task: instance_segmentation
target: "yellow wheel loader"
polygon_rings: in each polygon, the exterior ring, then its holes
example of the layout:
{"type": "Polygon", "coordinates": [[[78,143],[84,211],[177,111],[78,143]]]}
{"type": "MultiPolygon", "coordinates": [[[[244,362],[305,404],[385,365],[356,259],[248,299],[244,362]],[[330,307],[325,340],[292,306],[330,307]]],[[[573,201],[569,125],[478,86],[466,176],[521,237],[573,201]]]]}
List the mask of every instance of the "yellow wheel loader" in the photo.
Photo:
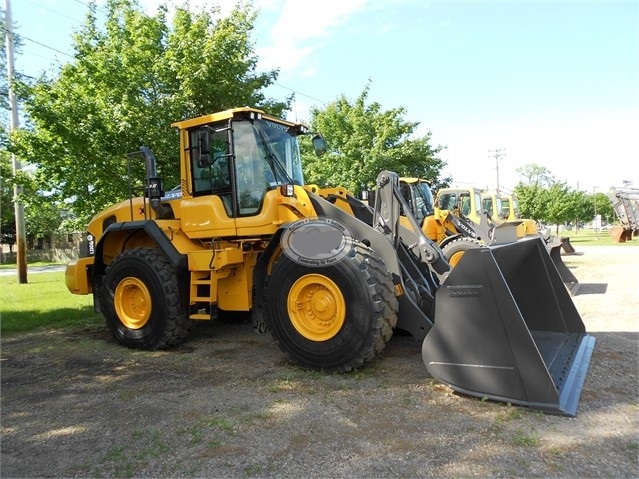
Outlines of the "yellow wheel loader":
{"type": "MultiPolygon", "coordinates": [[[[304,184],[297,137],[308,133],[303,125],[287,122],[251,108],[238,108],[175,123],[180,135],[180,187],[164,193],[152,152],[143,146],[139,152],[146,164],[144,194],[113,206],[96,215],[89,224],[82,257],[66,266],[66,285],[73,294],[93,294],[95,309],[103,314],[114,337],[125,346],[148,349],[165,348],[185,341],[192,321],[215,320],[221,311],[250,311],[256,332],[269,332],[284,353],[301,367],[327,371],[350,371],[380,354],[396,329],[404,330],[422,343],[422,358],[430,375],[463,394],[521,405],[559,415],[575,416],[595,341],[585,330],[584,324],[549,260],[541,240],[467,251],[452,270],[438,246],[421,232],[413,215],[407,215],[411,228],[400,225],[400,210],[409,211],[400,191],[398,175],[384,170],[378,175],[375,207],[367,206],[341,187],[325,188],[304,184]]],[[[325,150],[325,141],[317,134],[312,141],[318,154],[325,150]]]]}
{"type": "Polygon", "coordinates": [[[533,219],[522,219],[519,214],[516,199],[511,195],[497,194],[496,192],[484,191],[481,195],[483,211],[486,211],[489,216],[498,217],[498,220],[506,223],[511,223],[519,221],[521,223],[517,228],[517,235],[519,239],[540,236],[546,242],[546,247],[562,278],[571,295],[577,294],[579,287],[579,282],[572,272],[567,268],[561,257],[562,250],[567,254],[575,254],[576,252],[570,241],[570,237],[559,237],[551,236],[549,228],[544,228],[533,219]]]}
{"type": "MultiPolygon", "coordinates": [[[[526,219],[504,220],[505,212],[500,198],[495,195],[473,187],[467,188],[443,188],[438,191],[432,214],[424,220],[423,231],[443,231],[447,242],[456,237],[466,237],[471,239],[460,240],[457,249],[461,250],[463,246],[474,247],[471,243],[479,240],[490,246],[530,239],[542,238],[547,250],[565,285],[571,295],[577,294],[580,283],[561,258],[561,248],[572,247],[567,238],[562,238],[561,241],[544,234],[538,230],[535,220],[526,219]],[[441,227],[444,216],[448,219],[448,224],[445,228],[441,227]]],[[[436,240],[434,235],[426,233],[444,248],[441,236],[436,240]]]]}
{"type": "Polygon", "coordinates": [[[565,254],[573,254],[576,252],[570,241],[570,237],[561,237],[559,238],[551,236],[550,229],[531,219],[522,219],[519,213],[517,200],[513,195],[484,191],[482,194],[482,207],[490,215],[496,216],[502,221],[521,221],[518,231],[518,237],[534,236],[538,234],[542,236],[552,254],[560,254],[559,247],[563,250],[565,254]]]}

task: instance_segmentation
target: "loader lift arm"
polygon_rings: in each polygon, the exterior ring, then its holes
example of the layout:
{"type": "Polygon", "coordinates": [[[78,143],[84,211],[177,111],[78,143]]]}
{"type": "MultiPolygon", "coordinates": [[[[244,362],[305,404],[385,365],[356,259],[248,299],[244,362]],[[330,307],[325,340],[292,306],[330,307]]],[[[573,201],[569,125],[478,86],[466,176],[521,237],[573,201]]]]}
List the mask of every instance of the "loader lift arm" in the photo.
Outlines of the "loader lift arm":
{"type": "Polygon", "coordinates": [[[450,266],[439,247],[431,240],[424,235],[414,216],[410,214],[405,215],[411,224],[412,229],[405,228],[400,225],[400,211],[410,212],[411,210],[401,193],[399,176],[395,172],[383,171],[377,176],[377,188],[375,200],[373,225],[388,238],[396,246],[400,240],[404,242],[409,250],[424,263],[428,265],[442,282],[450,271],[450,266]]]}

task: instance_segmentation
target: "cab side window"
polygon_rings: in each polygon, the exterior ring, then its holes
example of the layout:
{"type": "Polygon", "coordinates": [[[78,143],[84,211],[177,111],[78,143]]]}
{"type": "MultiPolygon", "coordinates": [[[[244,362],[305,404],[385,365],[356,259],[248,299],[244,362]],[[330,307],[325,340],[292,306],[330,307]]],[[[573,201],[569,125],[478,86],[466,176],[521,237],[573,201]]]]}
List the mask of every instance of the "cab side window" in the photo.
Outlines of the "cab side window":
{"type": "Polygon", "coordinates": [[[470,196],[466,195],[459,195],[462,197],[460,198],[461,204],[461,213],[464,217],[465,216],[469,215],[471,211],[471,201],[470,196]]]}
{"type": "Polygon", "coordinates": [[[210,155],[206,161],[202,161],[200,146],[200,132],[198,128],[189,132],[189,149],[192,178],[192,193],[194,197],[210,195],[218,195],[223,202],[227,215],[232,215],[231,198],[231,193],[229,145],[226,131],[211,131],[210,140],[210,155]]]}
{"type": "Polygon", "coordinates": [[[457,206],[457,199],[454,193],[448,194],[442,194],[439,200],[440,209],[447,210],[454,210],[457,206]]]}

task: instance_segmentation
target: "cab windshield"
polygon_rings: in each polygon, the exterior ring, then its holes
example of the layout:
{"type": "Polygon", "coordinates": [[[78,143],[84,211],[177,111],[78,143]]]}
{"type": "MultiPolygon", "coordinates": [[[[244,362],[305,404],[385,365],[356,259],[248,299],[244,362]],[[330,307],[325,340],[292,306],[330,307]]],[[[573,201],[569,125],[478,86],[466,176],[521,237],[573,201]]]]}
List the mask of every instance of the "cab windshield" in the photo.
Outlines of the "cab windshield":
{"type": "Polygon", "coordinates": [[[415,186],[415,191],[416,203],[417,209],[420,214],[420,216],[425,217],[434,214],[434,201],[433,197],[432,192],[428,184],[424,182],[418,182],[415,186]]]}
{"type": "Polygon", "coordinates": [[[502,204],[501,210],[501,214],[503,219],[508,219],[510,215],[510,199],[506,197],[502,198],[501,199],[501,206],[502,204]]]}
{"type": "Polygon", "coordinates": [[[296,136],[289,133],[287,126],[265,120],[256,120],[252,122],[246,121],[233,122],[232,126],[233,136],[233,151],[235,159],[237,194],[240,215],[249,215],[256,214],[261,208],[262,201],[267,191],[282,184],[294,184],[303,185],[303,179],[299,151],[296,136]]]}
{"type": "Polygon", "coordinates": [[[296,135],[290,133],[287,126],[267,120],[256,120],[252,122],[243,121],[233,123],[234,152],[236,157],[238,172],[242,169],[252,168],[257,173],[262,172],[270,186],[288,183],[300,185],[304,184],[299,147],[296,135]]]}

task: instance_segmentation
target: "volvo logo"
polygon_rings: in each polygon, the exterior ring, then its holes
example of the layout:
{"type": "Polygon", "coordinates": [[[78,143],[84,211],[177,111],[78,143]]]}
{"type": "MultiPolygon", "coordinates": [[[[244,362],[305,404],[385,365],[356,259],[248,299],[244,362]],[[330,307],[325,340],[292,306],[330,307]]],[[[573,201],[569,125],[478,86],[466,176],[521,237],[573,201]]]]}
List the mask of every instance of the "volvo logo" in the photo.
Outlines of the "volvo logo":
{"type": "Polygon", "coordinates": [[[482,285],[460,285],[458,286],[447,286],[446,288],[448,292],[450,297],[474,297],[481,296],[482,289],[482,285]]]}

